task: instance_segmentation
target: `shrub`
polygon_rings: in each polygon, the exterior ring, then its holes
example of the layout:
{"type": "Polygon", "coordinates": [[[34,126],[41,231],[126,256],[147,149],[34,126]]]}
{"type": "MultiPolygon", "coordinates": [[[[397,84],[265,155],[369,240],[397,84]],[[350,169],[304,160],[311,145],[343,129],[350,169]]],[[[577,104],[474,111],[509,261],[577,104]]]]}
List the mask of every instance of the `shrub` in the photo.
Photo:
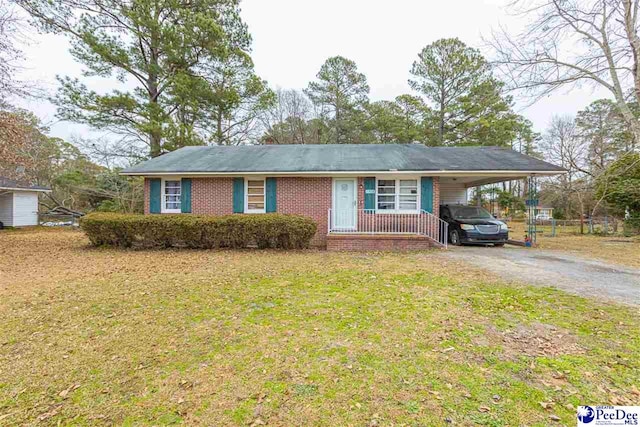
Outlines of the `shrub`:
{"type": "Polygon", "coordinates": [[[629,236],[636,235],[640,235],[640,217],[632,217],[630,218],[625,220],[623,226],[623,231],[624,235],[629,236]]]}
{"type": "Polygon", "coordinates": [[[92,213],[81,218],[81,226],[93,245],[100,246],[106,245],[118,247],[153,248],[183,247],[208,249],[213,248],[243,248],[248,247],[293,249],[306,248],[317,229],[315,222],[303,216],[278,214],[210,216],[186,215],[146,215],[103,213],[92,213]]]}

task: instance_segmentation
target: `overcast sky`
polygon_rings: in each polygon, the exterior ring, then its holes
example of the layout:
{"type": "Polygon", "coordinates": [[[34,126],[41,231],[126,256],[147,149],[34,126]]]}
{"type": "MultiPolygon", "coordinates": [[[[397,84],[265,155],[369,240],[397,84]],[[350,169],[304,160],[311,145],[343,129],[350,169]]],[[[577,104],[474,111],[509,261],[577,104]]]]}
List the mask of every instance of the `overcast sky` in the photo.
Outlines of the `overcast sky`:
{"type": "MultiPolygon", "coordinates": [[[[440,38],[457,37],[470,46],[483,48],[482,38],[500,25],[514,31],[520,27],[522,20],[508,13],[503,0],[457,0],[453,1],[427,0],[244,0],[241,4],[243,17],[253,38],[253,56],[257,74],[274,87],[302,89],[313,79],[324,61],[330,56],[341,55],[354,60],[361,71],[367,76],[372,100],[392,99],[401,94],[411,92],[407,82],[411,65],[422,47],[440,38]]],[[[54,93],[56,86],[55,75],[79,76],[82,69],[68,53],[68,42],[61,36],[34,34],[30,45],[25,49],[28,57],[25,74],[27,78],[37,81],[54,93]]],[[[518,106],[518,112],[533,121],[535,130],[542,132],[553,114],[574,114],[598,97],[607,96],[604,92],[595,93],[589,88],[559,92],[527,108],[522,101],[518,106]]],[[[23,102],[22,106],[29,108],[50,125],[52,135],[68,139],[74,136],[86,135],[89,131],[82,126],[56,121],[55,107],[45,102],[23,102]]],[[[99,91],[117,87],[117,83],[93,79],[87,84],[90,88],[99,91]]]]}

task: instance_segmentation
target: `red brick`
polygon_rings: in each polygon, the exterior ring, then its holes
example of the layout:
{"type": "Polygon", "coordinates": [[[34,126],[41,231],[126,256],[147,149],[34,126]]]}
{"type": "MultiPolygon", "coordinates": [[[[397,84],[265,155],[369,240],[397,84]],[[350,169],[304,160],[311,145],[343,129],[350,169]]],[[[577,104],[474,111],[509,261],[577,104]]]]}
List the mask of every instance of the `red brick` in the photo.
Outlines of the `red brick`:
{"type": "Polygon", "coordinates": [[[229,177],[223,177],[219,178],[192,178],[192,210],[193,214],[208,215],[225,215],[233,213],[233,178],[229,177]]]}
{"type": "Polygon", "coordinates": [[[150,179],[145,177],[144,182],[144,214],[149,214],[150,212],[150,179]]]}
{"type": "Polygon", "coordinates": [[[327,250],[334,251],[404,251],[425,250],[434,246],[429,238],[413,235],[365,235],[351,234],[340,235],[332,234],[327,237],[327,250]]]}
{"type": "MultiPolygon", "coordinates": [[[[332,206],[332,177],[277,177],[277,213],[305,215],[314,220],[318,226],[318,231],[312,240],[311,245],[322,247],[327,246],[327,223],[328,211],[332,206]]],[[[233,177],[215,177],[211,178],[192,178],[192,214],[209,215],[225,215],[233,213],[233,177]]],[[[386,249],[403,250],[425,249],[430,246],[428,239],[421,238],[414,236],[410,239],[398,239],[394,236],[374,236],[378,239],[371,239],[369,234],[366,238],[341,240],[346,236],[339,236],[330,244],[331,250],[353,250],[358,249],[357,244],[363,245],[364,250],[382,250],[386,249]]],[[[357,181],[358,209],[364,209],[364,177],[359,177],[357,181]]],[[[439,179],[434,176],[434,214],[438,216],[439,208],[439,179]]],[[[145,215],[149,213],[149,178],[144,181],[144,193],[145,197],[144,208],[145,215]]]]}
{"type": "Polygon", "coordinates": [[[322,247],[326,246],[326,239],[328,228],[328,211],[332,205],[332,177],[279,177],[277,180],[277,212],[287,214],[296,214],[306,216],[312,219],[317,223],[318,231],[312,240],[310,245],[322,247]]]}
{"type": "Polygon", "coordinates": [[[432,212],[435,216],[439,217],[440,196],[439,189],[439,177],[433,177],[433,212],[432,212]]]}

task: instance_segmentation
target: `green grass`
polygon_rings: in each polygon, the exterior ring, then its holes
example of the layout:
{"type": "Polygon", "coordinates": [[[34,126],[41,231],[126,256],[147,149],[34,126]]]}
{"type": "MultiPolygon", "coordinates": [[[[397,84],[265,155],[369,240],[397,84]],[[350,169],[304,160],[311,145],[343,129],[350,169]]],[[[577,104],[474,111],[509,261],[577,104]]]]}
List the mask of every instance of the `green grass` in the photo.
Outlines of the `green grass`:
{"type": "Polygon", "coordinates": [[[333,254],[324,252],[214,251],[121,251],[87,248],[82,234],[70,232],[50,233],[33,232],[3,235],[0,244],[0,362],[0,424],[91,425],[165,425],[184,424],[249,425],[258,419],[270,425],[445,425],[447,419],[461,425],[550,425],[552,415],[560,416],[562,425],[575,423],[575,407],[581,404],[637,404],[640,375],[640,318],[638,309],[606,304],[553,290],[508,284],[461,264],[443,263],[436,253],[398,254],[333,254]],[[12,248],[25,248],[17,258],[12,248]]]}

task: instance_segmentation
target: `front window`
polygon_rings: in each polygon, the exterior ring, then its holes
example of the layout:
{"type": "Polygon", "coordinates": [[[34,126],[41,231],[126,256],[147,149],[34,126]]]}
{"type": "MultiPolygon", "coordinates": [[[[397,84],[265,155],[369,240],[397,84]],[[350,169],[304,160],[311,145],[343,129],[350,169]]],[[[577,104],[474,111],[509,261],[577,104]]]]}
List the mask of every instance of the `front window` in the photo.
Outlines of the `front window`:
{"type": "Polygon", "coordinates": [[[261,179],[247,179],[246,182],[246,201],[245,201],[247,213],[265,213],[265,180],[261,179]]]}
{"type": "Polygon", "coordinates": [[[177,180],[173,181],[166,180],[164,181],[163,204],[163,211],[168,213],[177,212],[181,212],[181,181],[177,180]]]}
{"type": "Polygon", "coordinates": [[[415,179],[379,179],[377,182],[377,210],[382,211],[410,211],[414,212],[418,210],[418,181],[415,179]]]}
{"type": "Polygon", "coordinates": [[[485,209],[481,207],[471,206],[450,206],[451,214],[452,218],[459,220],[462,219],[493,219],[494,217],[485,209]]]}

